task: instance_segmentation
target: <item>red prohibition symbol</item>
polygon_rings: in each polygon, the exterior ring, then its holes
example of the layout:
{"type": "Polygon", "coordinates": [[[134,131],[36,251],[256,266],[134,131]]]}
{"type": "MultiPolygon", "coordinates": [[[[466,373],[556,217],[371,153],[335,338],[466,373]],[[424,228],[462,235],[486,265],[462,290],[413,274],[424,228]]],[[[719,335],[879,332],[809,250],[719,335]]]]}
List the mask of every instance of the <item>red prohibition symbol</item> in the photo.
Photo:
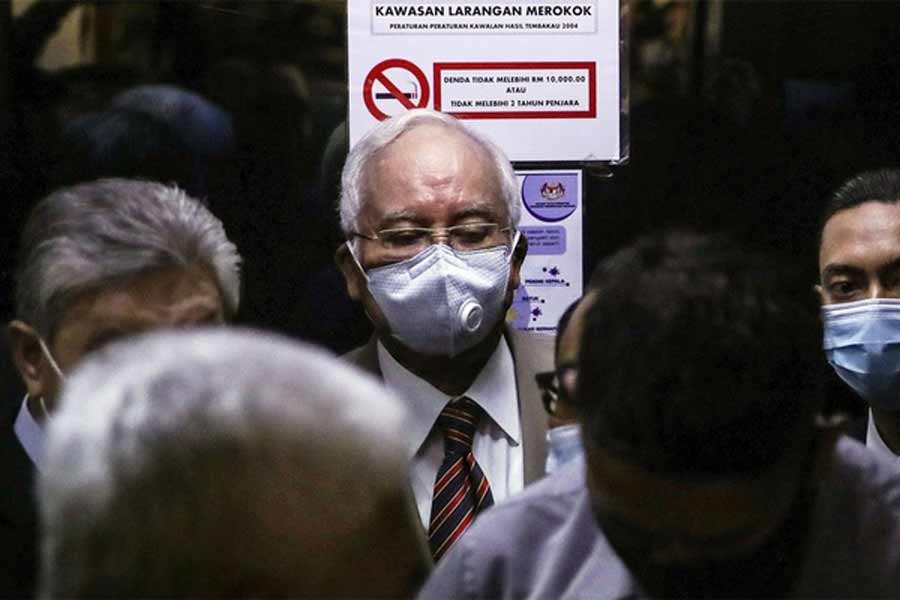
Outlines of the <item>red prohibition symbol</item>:
{"type": "MultiPolygon", "coordinates": [[[[391,116],[379,107],[376,101],[397,101],[406,109],[423,108],[427,106],[430,98],[430,87],[427,79],[423,71],[410,61],[395,58],[382,61],[373,67],[365,79],[363,86],[363,97],[365,105],[373,117],[381,121],[386,120],[391,116]],[[409,72],[412,76],[414,83],[413,89],[407,90],[402,89],[398,82],[391,80],[385,72],[389,69],[401,69],[409,72]],[[377,80],[388,92],[375,92],[374,85],[377,80]]],[[[392,75],[396,78],[396,73],[392,75]]]]}

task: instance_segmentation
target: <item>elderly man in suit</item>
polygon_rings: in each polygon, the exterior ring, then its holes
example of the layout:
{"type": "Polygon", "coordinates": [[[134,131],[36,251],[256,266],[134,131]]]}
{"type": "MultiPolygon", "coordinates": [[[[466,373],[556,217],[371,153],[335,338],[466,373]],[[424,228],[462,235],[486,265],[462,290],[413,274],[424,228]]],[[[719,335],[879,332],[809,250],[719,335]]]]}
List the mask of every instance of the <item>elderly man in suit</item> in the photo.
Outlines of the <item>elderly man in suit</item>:
{"type": "Polygon", "coordinates": [[[16,318],[8,326],[12,357],[27,394],[9,407],[0,430],[0,570],[0,597],[31,595],[36,567],[36,512],[32,490],[35,471],[42,468],[47,423],[54,412],[65,376],[89,353],[116,338],[155,328],[222,323],[237,311],[240,285],[239,254],[227,237],[221,222],[197,201],[175,187],[144,181],[107,179],[60,189],[36,205],[23,230],[16,284],[16,318]]]}
{"type": "Polygon", "coordinates": [[[465,530],[480,511],[511,496],[544,473],[546,420],[533,374],[553,367],[553,340],[506,329],[504,315],[510,305],[528,243],[516,228],[520,212],[517,183],[510,163],[498,147],[449,116],[423,109],[408,112],[375,127],[353,148],[343,169],[340,208],[342,229],[348,241],[335,253],[351,297],[362,304],[376,332],[368,344],[348,355],[347,360],[377,374],[407,402],[414,419],[405,433],[410,443],[411,480],[421,520],[428,532],[432,555],[438,560],[465,530]]]}

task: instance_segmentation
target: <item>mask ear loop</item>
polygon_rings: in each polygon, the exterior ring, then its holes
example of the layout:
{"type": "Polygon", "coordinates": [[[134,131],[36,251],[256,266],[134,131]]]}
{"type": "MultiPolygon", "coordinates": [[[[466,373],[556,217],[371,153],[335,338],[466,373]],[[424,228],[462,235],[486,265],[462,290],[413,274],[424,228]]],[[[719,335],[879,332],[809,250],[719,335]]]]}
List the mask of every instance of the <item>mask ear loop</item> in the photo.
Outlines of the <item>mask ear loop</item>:
{"type": "Polygon", "coordinates": [[[512,258],[514,255],[519,242],[521,238],[521,230],[516,229],[515,235],[512,241],[507,259],[507,262],[511,262],[512,258]]]}
{"type": "MultiPolygon", "coordinates": [[[[51,367],[59,378],[61,382],[65,382],[67,378],[59,366],[42,337],[38,335],[37,339],[40,347],[44,355],[51,367]]],[[[46,406],[43,396],[38,396],[37,399],[38,404],[46,420],[50,420],[51,416],[46,406]]]]}
{"type": "Polygon", "coordinates": [[[37,400],[45,419],[45,420],[49,421],[53,419],[52,418],[49,413],[48,409],[47,409],[44,401],[43,396],[39,396],[37,400]]]}
{"type": "Polygon", "coordinates": [[[344,243],[346,244],[350,254],[363,277],[368,283],[369,278],[366,272],[363,268],[356,254],[355,247],[355,243],[356,239],[348,240],[344,243]]]}
{"type": "Polygon", "coordinates": [[[66,377],[60,368],[49,350],[49,349],[42,337],[38,336],[38,342],[45,357],[48,361],[50,365],[61,381],[65,382],[66,377]]]}
{"type": "MultiPolygon", "coordinates": [[[[354,248],[356,239],[352,240],[347,240],[345,243],[347,246],[349,252],[360,272],[368,285],[369,281],[369,277],[358,259],[354,248]]],[[[363,311],[371,323],[376,322],[365,307],[365,303],[360,303],[363,308],[363,311]]]]}

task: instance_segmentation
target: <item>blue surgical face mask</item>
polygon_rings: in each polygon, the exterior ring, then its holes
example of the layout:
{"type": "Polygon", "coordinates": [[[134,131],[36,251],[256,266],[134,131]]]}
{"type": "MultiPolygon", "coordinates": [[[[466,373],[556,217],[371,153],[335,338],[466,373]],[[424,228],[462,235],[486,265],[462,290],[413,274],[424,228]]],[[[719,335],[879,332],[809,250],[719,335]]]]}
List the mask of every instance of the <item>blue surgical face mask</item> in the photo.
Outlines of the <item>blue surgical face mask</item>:
{"type": "Polygon", "coordinates": [[[581,427],[575,423],[551,428],[547,431],[548,453],[545,468],[547,474],[554,472],[567,463],[582,459],[584,453],[581,437],[581,427]]]}
{"type": "Polygon", "coordinates": [[[900,411],[900,299],[871,299],[856,302],[823,306],[822,310],[824,329],[823,346],[828,360],[840,377],[859,395],[873,407],[889,411],[900,411]]]}

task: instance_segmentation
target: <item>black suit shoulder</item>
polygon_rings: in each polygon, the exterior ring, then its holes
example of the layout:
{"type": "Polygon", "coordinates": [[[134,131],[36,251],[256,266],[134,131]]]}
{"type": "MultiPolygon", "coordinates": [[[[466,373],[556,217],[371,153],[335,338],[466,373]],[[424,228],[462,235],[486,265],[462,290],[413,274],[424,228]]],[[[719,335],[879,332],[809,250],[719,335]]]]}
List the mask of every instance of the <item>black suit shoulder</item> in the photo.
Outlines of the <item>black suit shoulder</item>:
{"type": "Polygon", "coordinates": [[[863,444],[866,444],[866,439],[868,427],[868,415],[864,415],[851,421],[846,431],[847,435],[863,444]]]}
{"type": "Polygon", "coordinates": [[[18,406],[11,406],[16,409],[7,412],[0,424],[0,597],[32,597],[37,569],[37,511],[34,490],[34,466],[15,434],[13,427],[18,406]]]}

